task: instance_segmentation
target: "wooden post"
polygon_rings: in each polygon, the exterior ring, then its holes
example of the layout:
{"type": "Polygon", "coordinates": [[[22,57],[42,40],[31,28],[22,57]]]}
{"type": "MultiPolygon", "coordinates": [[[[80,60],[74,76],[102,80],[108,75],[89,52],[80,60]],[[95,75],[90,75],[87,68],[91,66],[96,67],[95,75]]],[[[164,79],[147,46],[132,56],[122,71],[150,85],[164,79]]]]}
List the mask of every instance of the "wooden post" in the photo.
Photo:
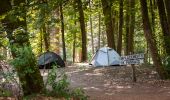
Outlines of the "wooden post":
{"type": "Polygon", "coordinates": [[[137,81],[136,74],[136,69],[134,64],[131,64],[132,70],[132,78],[133,82],[136,82],[137,81]]]}

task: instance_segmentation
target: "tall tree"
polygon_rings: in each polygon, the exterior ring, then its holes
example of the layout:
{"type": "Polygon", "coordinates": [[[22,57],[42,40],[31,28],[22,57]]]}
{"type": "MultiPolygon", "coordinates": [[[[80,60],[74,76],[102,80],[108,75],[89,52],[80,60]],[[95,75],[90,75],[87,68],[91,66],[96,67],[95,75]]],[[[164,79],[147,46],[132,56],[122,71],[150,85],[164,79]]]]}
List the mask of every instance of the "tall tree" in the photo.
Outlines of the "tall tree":
{"type": "Polygon", "coordinates": [[[135,21],[135,0],[130,0],[130,25],[128,39],[128,43],[129,47],[128,45],[128,53],[129,51],[128,55],[129,54],[134,52],[134,35],[135,21]]]}
{"type": "Polygon", "coordinates": [[[112,20],[112,12],[111,8],[112,6],[113,0],[106,0],[108,1],[104,0],[101,0],[102,4],[102,6],[104,17],[105,25],[106,27],[107,41],[108,46],[115,49],[115,41],[113,32],[113,28],[112,25],[113,27],[112,23],[113,25],[112,20]]]}
{"type": "Polygon", "coordinates": [[[87,42],[86,37],[87,39],[86,33],[87,35],[86,30],[84,17],[84,13],[82,5],[82,1],[80,0],[75,0],[75,3],[76,1],[78,8],[77,6],[79,14],[79,19],[81,30],[82,45],[82,52],[81,61],[83,62],[87,60],[87,47],[86,46],[87,42]]]}
{"type": "Polygon", "coordinates": [[[129,15],[130,9],[130,2],[129,1],[131,0],[126,0],[126,12],[125,21],[125,25],[126,29],[124,30],[126,31],[125,35],[126,33],[125,38],[125,54],[128,55],[129,53],[129,45],[128,43],[129,39],[128,41],[129,37],[128,39],[129,35],[130,30],[129,32],[130,28],[130,13],[129,15]]]}
{"type": "Polygon", "coordinates": [[[65,43],[64,30],[64,24],[63,11],[63,6],[61,1],[60,6],[60,13],[61,27],[62,39],[63,53],[63,60],[66,61],[66,50],[65,43]]]}
{"type": "Polygon", "coordinates": [[[150,8],[151,12],[150,10],[151,14],[151,20],[152,18],[151,22],[152,26],[150,27],[152,27],[152,31],[155,32],[155,16],[156,18],[155,12],[156,8],[157,8],[155,0],[150,0],[150,8]]]}
{"type": "Polygon", "coordinates": [[[47,23],[46,24],[48,17],[48,10],[49,6],[48,5],[48,1],[47,0],[43,0],[42,3],[44,4],[42,5],[46,7],[41,7],[40,12],[42,16],[40,17],[42,17],[41,20],[42,21],[41,24],[42,22],[41,29],[43,31],[41,31],[43,35],[45,50],[45,51],[49,51],[50,47],[50,40],[49,42],[50,38],[49,34],[50,36],[48,29],[49,31],[49,27],[47,23]]]}
{"type": "Polygon", "coordinates": [[[50,46],[49,41],[49,33],[48,33],[46,24],[44,22],[42,29],[44,42],[45,47],[45,51],[49,51],[49,44],[50,46]]]}
{"type": "MultiPolygon", "coordinates": [[[[60,32],[60,27],[58,26],[57,25],[55,30],[56,32],[56,53],[58,53],[59,55],[60,51],[60,36],[59,32],[60,34],[59,30],[60,32]]],[[[59,8],[57,7],[55,11],[55,15],[59,18],[59,8]]]]}
{"type": "Polygon", "coordinates": [[[143,23],[144,34],[149,46],[149,47],[153,61],[155,68],[156,66],[156,71],[157,71],[161,79],[165,79],[168,78],[168,75],[163,66],[161,62],[160,55],[158,54],[158,50],[156,46],[156,42],[153,35],[151,27],[149,20],[148,12],[147,1],[148,0],[140,0],[141,10],[142,15],[143,23]]]}
{"type": "Polygon", "coordinates": [[[170,28],[168,22],[168,21],[165,10],[164,1],[162,0],[157,0],[158,10],[159,11],[159,15],[161,26],[163,33],[164,38],[165,48],[167,54],[170,55],[170,28]]]}
{"type": "Polygon", "coordinates": [[[120,0],[119,3],[119,29],[118,40],[117,51],[121,56],[122,44],[122,38],[123,24],[123,0],[120,0]]]}
{"type": "Polygon", "coordinates": [[[99,32],[98,37],[98,48],[99,50],[101,43],[100,45],[101,35],[101,13],[99,11],[98,18],[99,16],[98,22],[99,24],[98,29],[98,34],[99,32]]]}
{"type": "Polygon", "coordinates": [[[92,15],[91,17],[92,13],[92,7],[91,9],[92,0],[89,0],[89,4],[90,14],[90,25],[91,37],[92,50],[93,55],[94,53],[94,46],[93,33],[93,26],[92,15]]]}
{"type": "MultiPolygon", "coordinates": [[[[167,17],[169,25],[170,25],[170,0],[164,0],[165,1],[165,8],[166,8],[167,17]]],[[[170,26],[169,27],[170,27],[170,26]]]]}
{"type": "MultiPolygon", "coordinates": [[[[43,80],[40,74],[40,72],[37,66],[36,65],[36,60],[32,51],[31,48],[29,40],[29,35],[27,31],[26,18],[26,6],[25,0],[14,0],[13,3],[15,7],[15,8],[12,9],[12,4],[11,6],[10,0],[0,0],[4,2],[5,2],[6,7],[9,7],[10,11],[14,13],[12,14],[5,12],[3,12],[7,14],[6,15],[4,19],[1,19],[1,21],[5,26],[8,38],[10,42],[11,52],[15,61],[18,61],[18,63],[13,65],[15,68],[19,77],[23,91],[24,95],[29,95],[35,93],[39,93],[42,91],[43,87],[43,80]],[[25,59],[21,64],[21,61],[19,60],[22,60],[25,59]],[[22,19],[24,20],[19,20],[18,18],[22,19]],[[11,19],[11,17],[13,18],[15,19],[11,19]],[[18,13],[19,12],[21,13],[18,13]],[[23,55],[24,54],[26,55],[23,55]]],[[[0,4],[1,6],[1,2],[0,4]]]]}

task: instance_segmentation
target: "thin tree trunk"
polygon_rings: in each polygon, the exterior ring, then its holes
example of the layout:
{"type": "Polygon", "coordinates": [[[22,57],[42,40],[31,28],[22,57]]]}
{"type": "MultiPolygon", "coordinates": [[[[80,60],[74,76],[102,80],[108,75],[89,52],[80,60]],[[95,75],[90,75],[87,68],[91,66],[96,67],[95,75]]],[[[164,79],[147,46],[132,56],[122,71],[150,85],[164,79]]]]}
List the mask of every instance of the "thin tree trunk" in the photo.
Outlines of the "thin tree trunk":
{"type": "Polygon", "coordinates": [[[157,0],[158,10],[159,12],[159,16],[160,20],[163,33],[164,38],[165,48],[167,54],[170,55],[170,29],[166,15],[165,8],[163,0],[157,0]]]}
{"type": "Polygon", "coordinates": [[[117,40],[116,42],[117,36],[117,19],[116,21],[117,10],[116,12],[113,8],[113,10],[111,10],[111,18],[112,26],[113,30],[114,30],[112,34],[114,35],[114,42],[115,48],[114,48],[116,51],[117,47],[116,49],[116,44],[117,40]]]}
{"type": "Polygon", "coordinates": [[[125,22],[126,20],[125,25],[126,23],[126,29],[125,42],[125,54],[128,55],[129,53],[129,47],[128,40],[129,42],[128,38],[129,40],[128,36],[129,37],[130,23],[130,14],[129,16],[130,5],[129,0],[126,0],[126,6],[127,4],[126,9],[126,17],[125,22]]]}
{"type": "Polygon", "coordinates": [[[163,0],[165,1],[165,5],[167,16],[169,27],[170,29],[170,0],[163,0]]]}
{"type": "Polygon", "coordinates": [[[156,71],[157,71],[161,79],[167,79],[168,77],[168,75],[163,66],[161,62],[160,55],[158,54],[158,50],[156,46],[156,42],[153,36],[152,30],[150,25],[148,13],[147,3],[146,0],[140,0],[141,10],[142,15],[143,23],[144,34],[149,46],[150,52],[151,50],[151,54],[153,61],[155,68],[156,66],[156,71]]]}
{"type": "Polygon", "coordinates": [[[128,39],[128,51],[130,55],[132,53],[133,55],[134,51],[134,36],[135,22],[135,0],[130,0],[130,25],[128,39]]]}
{"type": "Polygon", "coordinates": [[[41,54],[43,51],[43,38],[42,34],[43,36],[43,31],[41,27],[39,30],[40,32],[38,37],[39,37],[38,51],[39,49],[38,54],[41,54]]]}
{"type": "Polygon", "coordinates": [[[91,37],[92,50],[93,55],[94,53],[94,40],[93,37],[94,39],[93,34],[93,23],[92,18],[91,14],[92,16],[91,5],[92,0],[89,0],[89,4],[90,14],[90,25],[91,37]]]}
{"type": "Polygon", "coordinates": [[[82,51],[81,49],[82,53],[80,54],[82,54],[81,58],[81,62],[83,62],[87,61],[87,50],[86,43],[87,45],[86,37],[87,39],[86,33],[87,35],[86,31],[84,18],[84,14],[82,6],[82,1],[80,0],[75,0],[77,3],[78,4],[79,18],[81,30],[82,46],[82,51]]]}
{"type": "Polygon", "coordinates": [[[45,51],[49,51],[49,35],[47,31],[47,29],[45,25],[44,24],[42,29],[43,31],[44,44],[45,46],[45,51]]]}
{"type": "Polygon", "coordinates": [[[64,30],[64,22],[63,13],[62,4],[60,4],[60,15],[61,23],[61,27],[62,39],[63,53],[63,60],[66,61],[66,50],[65,43],[64,30]]]}
{"type": "Polygon", "coordinates": [[[76,33],[73,33],[73,40],[74,38],[73,43],[73,64],[75,61],[75,57],[76,45],[76,33]]]}
{"type": "MultiPolygon", "coordinates": [[[[59,33],[60,29],[60,27],[56,26],[56,30],[55,28],[56,34],[56,53],[60,54],[60,33],[59,35],[60,31],[59,33]]],[[[56,16],[59,18],[59,6],[55,11],[56,16]]]]}
{"type": "Polygon", "coordinates": [[[98,32],[99,30],[98,39],[98,50],[100,48],[100,44],[101,34],[101,16],[100,11],[98,15],[99,19],[98,21],[99,25],[98,28],[99,28],[98,32]]]}
{"type": "Polygon", "coordinates": [[[156,7],[155,9],[156,5],[155,7],[155,1],[154,0],[150,0],[150,4],[151,14],[151,18],[152,20],[151,21],[152,25],[151,25],[153,33],[155,33],[155,11],[156,7]]]}
{"type": "Polygon", "coordinates": [[[120,54],[121,56],[122,44],[122,36],[123,22],[123,0],[120,0],[119,3],[119,30],[118,41],[117,50],[118,54],[120,54]]]}
{"type": "Polygon", "coordinates": [[[112,22],[112,13],[111,15],[112,11],[111,13],[112,0],[106,0],[108,1],[104,0],[101,0],[102,4],[103,11],[105,24],[106,27],[107,41],[108,46],[114,49],[115,49],[115,43],[113,31],[113,28],[112,25],[113,27],[112,22]]]}

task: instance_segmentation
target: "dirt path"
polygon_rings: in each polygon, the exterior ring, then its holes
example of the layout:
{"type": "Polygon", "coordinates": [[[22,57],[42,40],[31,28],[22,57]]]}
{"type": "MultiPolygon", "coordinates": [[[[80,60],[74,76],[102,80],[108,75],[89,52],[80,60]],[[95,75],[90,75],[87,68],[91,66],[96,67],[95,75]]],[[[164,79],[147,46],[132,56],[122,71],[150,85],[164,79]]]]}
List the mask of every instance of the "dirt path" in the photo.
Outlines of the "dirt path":
{"type": "Polygon", "coordinates": [[[70,82],[72,87],[80,87],[84,89],[86,93],[89,97],[89,100],[170,100],[170,81],[164,81],[158,80],[158,76],[157,76],[156,72],[150,69],[146,68],[137,67],[137,76],[138,82],[134,84],[131,80],[131,67],[115,67],[117,66],[108,67],[102,68],[104,67],[98,68],[88,67],[85,65],[82,66],[78,65],[76,66],[69,66],[69,67],[65,69],[67,74],[68,74],[70,82]]]}

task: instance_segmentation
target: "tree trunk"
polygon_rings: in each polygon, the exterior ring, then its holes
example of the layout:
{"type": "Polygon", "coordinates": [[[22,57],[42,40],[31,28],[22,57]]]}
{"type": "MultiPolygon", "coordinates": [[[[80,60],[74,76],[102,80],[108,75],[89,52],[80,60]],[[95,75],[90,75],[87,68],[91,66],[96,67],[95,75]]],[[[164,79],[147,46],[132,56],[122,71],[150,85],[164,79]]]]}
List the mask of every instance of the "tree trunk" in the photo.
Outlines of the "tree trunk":
{"type": "Polygon", "coordinates": [[[81,58],[81,62],[83,62],[87,61],[87,51],[86,42],[87,44],[86,37],[87,39],[86,33],[87,35],[86,31],[84,18],[84,14],[82,6],[82,1],[80,0],[75,0],[77,3],[78,4],[79,18],[81,30],[82,46],[82,53],[80,54],[82,54],[81,58]]]}
{"type": "MultiPolygon", "coordinates": [[[[19,4],[24,3],[25,3],[25,0],[14,0],[14,3],[15,7],[19,7],[17,8],[22,10],[19,11],[24,15],[17,15],[19,17],[16,18],[22,18],[25,20],[21,21],[18,19],[15,20],[17,21],[11,21],[9,16],[17,17],[16,16],[16,15],[9,15],[8,14],[4,17],[6,18],[2,20],[2,23],[6,25],[7,34],[7,38],[8,38],[10,42],[11,52],[13,56],[14,60],[20,60],[28,58],[27,61],[23,62],[18,65],[14,65],[15,68],[19,77],[20,82],[23,90],[24,96],[36,93],[40,93],[42,90],[44,85],[43,84],[43,80],[41,76],[40,72],[37,66],[36,65],[36,60],[32,51],[31,48],[29,41],[29,36],[28,32],[24,32],[18,33],[16,33],[22,35],[23,39],[19,38],[18,37],[13,35],[13,32],[16,28],[21,27],[26,30],[26,10],[25,6],[22,6],[19,4]],[[25,54],[23,57],[23,53],[25,54]],[[30,71],[27,70],[29,69],[30,71]]],[[[7,1],[8,3],[8,0],[4,0],[7,1]]],[[[11,8],[10,10],[12,10],[11,8]]]]}
{"type": "Polygon", "coordinates": [[[43,30],[43,35],[45,48],[45,51],[49,51],[49,32],[48,34],[47,29],[44,23],[42,30],[43,30]]]}
{"type": "Polygon", "coordinates": [[[157,0],[158,9],[159,13],[160,23],[161,21],[161,27],[163,32],[165,49],[167,54],[170,55],[170,29],[166,15],[165,8],[163,0],[157,0]]]}
{"type": "Polygon", "coordinates": [[[169,27],[170,29],[170,0],[163,0],[165,1],[165,5],[167,16],[169,27]]]}
{"type": "Polygon", "coordinates": [[[132,53],[133,55],[134,49],[134,35],[135,21],[135,0],[130,0],[130,25],[128,39],[128,51],[129,53],[127,54],[131,54],[132,53]]]}
{"type": "Polygon", "coordinates": [[[64,22],[63,13],[62,4],[60,4],[60,15],[61,23],[61,27],[62,39],[63,53],[63,60],[66,61],[66,49],[65,44],[64,31],[64,22]]]}
{"type": "MultiPolygon", "coordinates": [[[[55,30],[56,32],[56,50],[55,50],[57,54],[60,54],[60,34],[59,30],[60,32],[60,27],[58,26],[57,25],[55,30]]],[[[60,7],[56,8],[55,13],[58,18],[59,18],[59,8],[60,7]]]]}
{"type": "Polygon", "coordinates": [[[100,48],[100,44],[101,36],[100,37],[101,33],[101,15],[99,11],[98,18],[99,16],[98,24],[99,22],[98,30],[99,28],[98,33],[99,31],[98,38],[98,50],[100,48]]]}
{"type": "Polygon", "coordinates": [[[112,16],[111,12],[112,14],[111,8],[112,4],[112,0],[106,0],[108,1],[104,0],[101,0],[102,4],[102,6],[104,17],[105,25],[106,27],[107,41],[108,46],[114,49],[115,49],[115,43],[113,31],[113,28],[112,25],[113,27],[112,22],[112,18],[111,14],[112,16]]]}
{"type": "Polygon", "coordinates": [[[150,5],[151,13],[151,17],[152,21],[151,19],[151,25],[153,33],[155,33],[155,11],[156,9],[155,0],[150,0],[150,5]]]}
{"type": "Polygon", "coordinates": [[[40,28],[40,41],[39,39],[40,43],[40,55],[43,51],[43,35],[42,37],[43,32],[40,28]]]}
{"type": "Polygon", "coordinates": [[[92,18],[91,14],[92,14],[91,8],[91,4],[92,0],[89,0],[89,4],[90,14],[90,26],[91,38],[92,50],[93,55],[94,53],[94,46],[93,33],[93,25],[92,18]]]}
{"type": "Polygon", "coordinates": [[[153,61],[155,68],[156,66],[156,71],[157,71],[161,79],[167,79],[168,77],[168,75],[163,66],[161,62],[160,56],[159,56],[157,47],[156,46],[156,42],[153,36],[153,35],[150,24],[149,20],[148,11],[147,4],[146,0],[140,0],[141,10],[142,15],[143,23],[144,34],[149,46],[149,47],[153,61]]]}
{"type": "Polygon", "coordinates": [[[129,47],[128,40],[129,42],[128,38],[129,40],[128,36],[129,37],[130,23],[130,17],[129,13],[130,9],[130,4],[129,0],[126,0],[126,17],[125,22],[126,20],[125,25],[126,23],[126,29],[125,42],[125,54],[128,55],[129,53],[129,47]]]}
{"type": "Polygon", "coordinates": [[[117,50],[118,54],[120,54],[121,56],[122,44],[122,37],[123,23],[123,0],[120,0],[119,3],[119,30],[118,41],[117,50]]]}
{"type": "Polygon", "coordinates": [[[73,64],[75,61],[75,57],[76,45],[76,33],[73,33],[73,64]]]}

